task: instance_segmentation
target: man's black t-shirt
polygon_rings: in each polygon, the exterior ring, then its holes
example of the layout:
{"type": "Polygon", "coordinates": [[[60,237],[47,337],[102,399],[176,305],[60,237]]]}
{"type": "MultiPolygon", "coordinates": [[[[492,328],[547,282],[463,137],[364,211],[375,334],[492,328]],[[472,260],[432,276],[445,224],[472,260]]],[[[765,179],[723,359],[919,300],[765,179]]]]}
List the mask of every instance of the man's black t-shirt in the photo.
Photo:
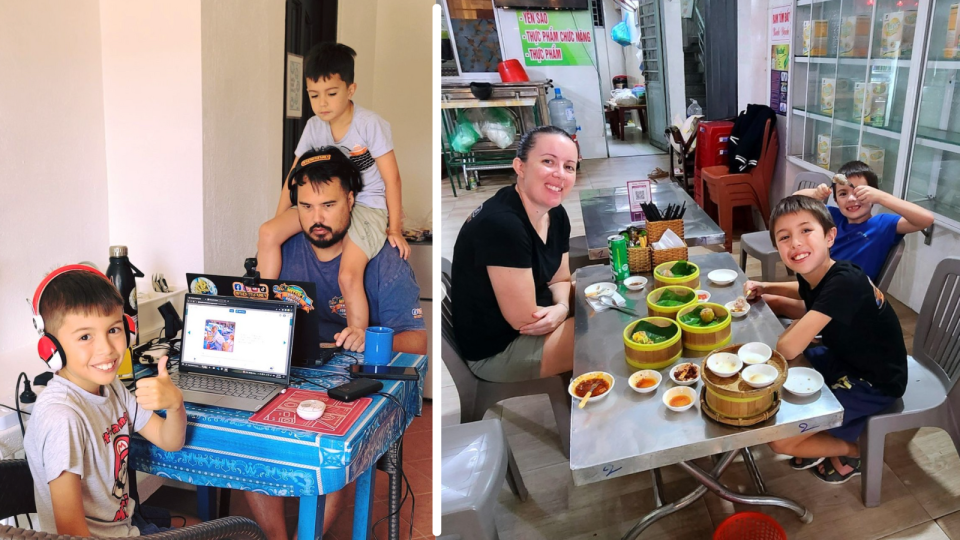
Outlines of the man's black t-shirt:
{"type": "Polygon", "coordinates": [[[892,397],[901,397],[906,389],[907,379],[907,354],[899,321],[892,307],[859,267],[847,261],[836,261],[813,290],[802,276],[798,276],[799,293],[807,309],[829,316],[831,320],[821,332],[823,343],[843,365],[837,371],[867,381],[875,388],[892,397]]]}
{"type": "Polygon", "coordinates": [[[520,334],[505,319],[498,304],[487,270],[488,266],[519,268],[532,268],[536,289],[536,301],[539,306],[553,306],[552,294],[547,285],[559,268],[564,253],[569,251],[570,222],[562,205],[549,210],[550,223],[546,243],[542,241],[528,218],[514,184],[500,190],[475,210],[462,227],[456,242],[452,264],[452,283],[453,322],[456,339],[464,359],[474,361],[484,359],[503,351],[520,334]]]}

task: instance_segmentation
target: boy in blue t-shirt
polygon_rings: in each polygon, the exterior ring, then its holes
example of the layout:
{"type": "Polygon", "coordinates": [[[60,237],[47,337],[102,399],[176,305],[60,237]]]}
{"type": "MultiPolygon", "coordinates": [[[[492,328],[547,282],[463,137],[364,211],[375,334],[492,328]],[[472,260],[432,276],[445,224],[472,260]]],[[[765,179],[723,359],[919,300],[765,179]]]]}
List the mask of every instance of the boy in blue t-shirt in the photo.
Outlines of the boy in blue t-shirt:
{"type": "MultiPolygon", "coordinates": [[[[837,231],[835,242],[830,250],[830,258],[839,261],[849,261],[856,265],[875,283],[878,279],[880,271],[890,251],[906,234],[919,231],[931,225],[934,220],[934,214],[919,206],[877,189],[879,182],[876,173],[866,164],[860,161],[852,161],[843,165],[836,176],[845,178],[847,186],[835,177],[832,187],[822,184],[816,187],[797,191],[794,195],[803,195],[826,202],[832,192],[838,207],[827,207],[836,225],[837,231]],[[873,204],[882,206],[894,212],[871,215],[873,204]]],[[[805,311],[800,303],[792,299],[764,293],[763,299],[777,315],[796,319],[801,317],[805,311]]],[[[763,289],[766,283],[749,282],[745,290],[763,289]]]]}

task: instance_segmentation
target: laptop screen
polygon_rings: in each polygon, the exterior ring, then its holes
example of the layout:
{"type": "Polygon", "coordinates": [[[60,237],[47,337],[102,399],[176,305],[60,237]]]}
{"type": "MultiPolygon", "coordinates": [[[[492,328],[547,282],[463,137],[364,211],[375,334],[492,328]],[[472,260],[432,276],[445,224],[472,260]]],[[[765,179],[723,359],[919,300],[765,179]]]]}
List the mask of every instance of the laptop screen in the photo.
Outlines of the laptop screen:
{"type": "Polygon", "coordinates": [[[233,297],[186,294],[185,298],[181,352],[181,371],[233,376],[289,385],[289,377],[296,305],[289,302],[239,299],[233,297]]]}

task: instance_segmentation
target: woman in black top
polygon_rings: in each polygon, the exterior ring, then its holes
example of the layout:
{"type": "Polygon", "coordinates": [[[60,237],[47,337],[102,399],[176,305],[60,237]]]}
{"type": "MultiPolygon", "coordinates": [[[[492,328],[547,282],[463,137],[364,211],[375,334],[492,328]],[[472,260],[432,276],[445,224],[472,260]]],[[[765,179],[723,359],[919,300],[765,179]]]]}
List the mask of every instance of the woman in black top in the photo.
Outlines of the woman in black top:
{"type": "Polygon", "coordinates": [[[476,209],[463,225],[456,242],[452,267],[453,325],[458,346],[470,369],[480,378],[496,382],[527,380],[572,371],[574,325],[569,308],[571,285],[568,258],[570,230],[569,218],[560,203],[570,193],[575,181],[579,150],[568,134],[552,125],[530,130],[521,138],[513,167],[517,175],[517,183],[502,189],[476,209]]]}

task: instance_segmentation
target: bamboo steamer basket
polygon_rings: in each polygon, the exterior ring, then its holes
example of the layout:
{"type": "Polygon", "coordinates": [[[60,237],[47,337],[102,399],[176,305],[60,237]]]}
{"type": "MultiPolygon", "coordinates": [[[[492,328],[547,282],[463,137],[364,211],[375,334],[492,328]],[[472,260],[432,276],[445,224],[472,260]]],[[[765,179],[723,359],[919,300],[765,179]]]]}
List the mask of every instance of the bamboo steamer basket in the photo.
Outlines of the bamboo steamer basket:
{"type": "Polygon", "coordinates": [[[683,349],[681,337],[682,332],[674,320],[662,317],[645,317],[626,326],[623,333],[623,337],[626,363],[632,368],[639,370],[646,369],[659,370],[669,366],[675,362],[681,357],[683,349]],[[640,320],[649,322],[655,325],[665,328],[671,325],[677,326],[677,333],[671,338],[661,343],[653,344],[640,344],[633,341],[631,337],[634,332],[634,328],[640,320]]]}
{"type": "Polygon", "coordinates": [[[656,289],[647,294],[646,299],[648,316],[663,317],[676,320],[677,312],[683,308],[695,305],[697,301],[696,291],[688,287],[678,286],[669,286],[656,289]],[[678,294],[693,294],[693,299],[689,302],[680,306],[660,306],[656,305],[656,301],[658,301],[663,293],[668,290],[671,290],[678,294]]]}
{"type": "Polygon", "coordinates": [[[772,384],[763,388],[753,388],[742,379],[740,373],[730,377],[721,377],[712,372],[707,366],[707,359],[713,354],[723,352],[736,353],[743,344],[733,344],[713,350],[701,363],[701,376],[704,386],[700,401],[707,406],[701,408],[710,418],[720,423],[737,426],[749,426],[763,421],[773,416],[780,407],[780,390],[787,377],[788,365],[786,359],[775,349],[767,363],[777,368],[779,374],[772,384]]]}
{"type": "Polygon", "coordinates": [[[728,344],[732,335],[731,323],[732,317],[728,310],[723,305],[708,302],[706,303],[689,305],[682,308],[676,313],[676,320],[683,333],[683,345],[692,351],[707,352],[728,344]],[[681,316],[691,311],[698,306],[713,308],[718,319],[721,315],[725,316],[724,321],[717,325],[708,327],[700,327],[687,325],[680,320],[681,316]]]}
{"type": "Polygon", "coordinates": [[[666,286],[675,285],[684,286],[693,289],[698,289],[700,286],[700,270],[699,266],[688,261],[688,263],[696,268],[695,272],[689,276],[681,277],[667,277],[660,275],[659,270],[667,269],[673,266],[679,260],[674,260],[665,262],[656,266],[653,273],[655,284],[654,288],[658,288],[666,286]]]}

